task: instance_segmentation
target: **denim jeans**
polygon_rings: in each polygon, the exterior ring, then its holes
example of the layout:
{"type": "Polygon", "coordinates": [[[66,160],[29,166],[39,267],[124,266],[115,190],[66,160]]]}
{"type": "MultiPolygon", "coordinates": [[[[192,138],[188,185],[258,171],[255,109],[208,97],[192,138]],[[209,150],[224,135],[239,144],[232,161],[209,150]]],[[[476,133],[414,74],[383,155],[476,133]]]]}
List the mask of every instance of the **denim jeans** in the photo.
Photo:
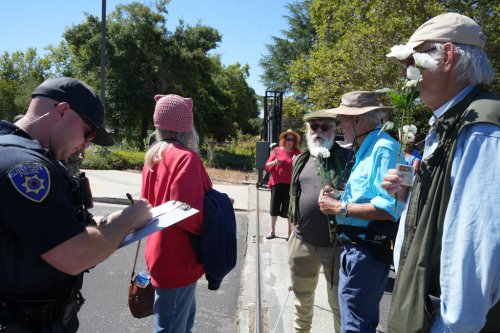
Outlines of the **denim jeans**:
{"type": "Polygon", "coordinates": [[[155,289],[154,314],[154,333],[190,333],[193,326],[196,310],[196,306],[195,293],[197,282],[184,287],[171,289],[163,289],[159,288],[155,289]]]}
{"type": "Polygon", "coordinates": [[[379,304],[384,292],[388,277],[389,271],[389,265],[383,263],[377,260],[373,254],[366,248],[349,245],[344,245],[341,255],[341,265],[339,273],[339,288],[338,292],[341,316],[341,333],[375,333],[379,320],[379,304]]]}

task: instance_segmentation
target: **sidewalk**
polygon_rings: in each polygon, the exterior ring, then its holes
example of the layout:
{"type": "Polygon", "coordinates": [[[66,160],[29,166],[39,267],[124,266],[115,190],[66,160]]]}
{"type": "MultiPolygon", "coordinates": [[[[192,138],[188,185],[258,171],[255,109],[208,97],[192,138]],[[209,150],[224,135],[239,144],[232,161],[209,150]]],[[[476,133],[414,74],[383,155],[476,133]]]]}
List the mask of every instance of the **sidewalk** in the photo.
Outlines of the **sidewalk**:
{"type": "MultiPolygon", "coordinates": [[[[240,297],[241,303],[239,333],[255,333],[255,312],[257,281],[256,270],[256,241],[259,240],[261,275],[260,279],[262,322],[262,332],[281,333],[294,332],[294,297],[293,292],[289,291],[290,283],[286,237],[288,233],[287,220],[279,217],[276,226],[276,238],[271,240],[264,238],[269,232],[270,214],[269,216],[270,191],[266,189],[257,190],[254,185],[249,187],[249,212],[248,245],[244,268],[242,274],[242,287],[240,297]],[[259,236],[256,237],[257,219],[259,223],[259,236]],[[283,314],[279,316],[283,308],[283,314]]],[[[328,302],[326,290],[326,282],[321,274],[316,291],[313,322],[311,332],[318,333],[334,332],[333,317],[328,302]]]]}
{"type": "MultiPolygon", "coordinates": [[[[234,206],[237,211],[248,212],[248,227],[247,250],[243,266],[241,287],[239,295],[239,333],[255,332],[255,312],[257,283],[256,266],[257,257],[256,252],[256,241],[259,240],[261,276],[260,276],[262,323],[262,332],[280,332],[284,333],[293,332],[294,295],[289,289],[290,283],[287,253],[287,220],[278,217],[276,233],[277,237],[271,240],[264,239],[269,231],[269,213],[270,191],[266,189],[257,190],[255,185],[236,185],[214,184],[214,188],[229,195],[235,199],[234,206]],[[257,222],[259,222],[259,234],[257,238],[257,222]],[[279,321],[277,320],[283,307],[283,313],[279,321]]],[[[91,170],[83,170],[89,179],[93,196],[95,202],[99,202],[119,204],[129,204],[124,193],[129,193],[136,199],[140,198],[141,180],[141,174],[123,171],[91,170]]],[[[316,333],[333,332],[333,321],[326,294],[326,281],[320,276],[316,294],[312,332],[316,333]]],[[[237,295],[228,295],[229,298],[237,295]]]]}

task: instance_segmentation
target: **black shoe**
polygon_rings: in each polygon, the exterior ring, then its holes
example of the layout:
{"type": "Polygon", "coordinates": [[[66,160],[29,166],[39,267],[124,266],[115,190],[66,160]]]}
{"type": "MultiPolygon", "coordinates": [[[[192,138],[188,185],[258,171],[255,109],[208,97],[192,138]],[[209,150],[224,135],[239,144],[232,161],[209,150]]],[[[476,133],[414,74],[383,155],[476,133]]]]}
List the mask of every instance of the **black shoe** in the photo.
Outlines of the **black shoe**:
{"type": "Polygon", "coordinates": [[[274,233],[272,231],[267,237],[266,235],[266,239],[274,239],[276,237],[274,233]]]}

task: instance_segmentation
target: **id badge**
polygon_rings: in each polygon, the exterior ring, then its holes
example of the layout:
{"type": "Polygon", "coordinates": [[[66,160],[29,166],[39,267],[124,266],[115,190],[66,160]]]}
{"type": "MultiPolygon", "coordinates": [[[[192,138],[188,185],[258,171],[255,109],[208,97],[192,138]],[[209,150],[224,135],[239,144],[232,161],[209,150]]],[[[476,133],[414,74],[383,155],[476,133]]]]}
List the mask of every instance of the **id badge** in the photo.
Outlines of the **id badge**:
{"type": "Polygon", "coordinates": [[[413,166],[407,165],[408,164],[403,164],[397,163],[396,168],[398,174],[402,179],[402,185],[405,186],[411,187],[412,185],[414,172],[413,170],[413,166]]]}

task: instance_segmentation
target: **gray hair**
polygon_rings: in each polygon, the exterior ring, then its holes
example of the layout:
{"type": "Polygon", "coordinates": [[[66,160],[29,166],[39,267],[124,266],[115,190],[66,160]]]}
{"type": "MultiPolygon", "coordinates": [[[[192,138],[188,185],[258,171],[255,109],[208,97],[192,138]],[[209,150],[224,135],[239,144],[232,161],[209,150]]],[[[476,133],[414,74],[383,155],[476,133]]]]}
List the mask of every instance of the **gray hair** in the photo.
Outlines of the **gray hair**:
{"type": "Polygon", "coordinates": [[[165,130],[161,130],[157,129],[155,132],[156,142],[150,147],[146,153],[145,158],[145,163],[150,170],[157,164],[162,160],[162,156],[165,151],[169,151],[172,147],[172,143],[164,140],[172,139],[179,142],[184,146],[198,153],[199,149],[199,137],[195,128],[193,126],[190,132],[177,132],[165,130]]]}
{"type": "Polygon", "coordinates": [[[383,109],[377,109],[364,114],[359,115],[359,117],[362,117],[366,119],[366,121],[376,127],[377,126],[381,124],[383,119],[387,116],[387,111],[383,109]]]}
{"type": "MultiPolygon", "coordinates": [[[[465,44],[453,43],[455,53],[459,55],[458,59],[453,69],[453,71],[458,81],[473,85],[482,84],[486,84],[492,81],[494,78],[495,73],[489,61],[485,51],[481,48],[465,44]]],[[[440,60],[444,51],[443,43],[434,43],[437,51],[429,53],[435,60],[440,60]]]]}

